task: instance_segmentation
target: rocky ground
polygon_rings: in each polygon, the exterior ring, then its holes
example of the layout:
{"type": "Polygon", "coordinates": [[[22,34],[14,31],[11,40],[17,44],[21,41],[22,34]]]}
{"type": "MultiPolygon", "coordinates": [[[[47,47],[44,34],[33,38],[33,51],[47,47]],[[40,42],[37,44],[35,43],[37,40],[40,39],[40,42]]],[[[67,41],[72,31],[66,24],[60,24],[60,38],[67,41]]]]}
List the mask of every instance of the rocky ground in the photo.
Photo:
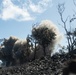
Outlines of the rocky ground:
{"type": "Polygon", "coordinates": [[[5,67],[0,69],[0,75],[62,75],[62,71],[65,66],[65,62],[68,60],[75,59],[76,58],[76,54],[72,53],[74,54],[58,54],[54,55],[51,57],[47,56],[42,59],[37,59],[31,62],[26,63],[22,65],[16,66],[5,67]]]}

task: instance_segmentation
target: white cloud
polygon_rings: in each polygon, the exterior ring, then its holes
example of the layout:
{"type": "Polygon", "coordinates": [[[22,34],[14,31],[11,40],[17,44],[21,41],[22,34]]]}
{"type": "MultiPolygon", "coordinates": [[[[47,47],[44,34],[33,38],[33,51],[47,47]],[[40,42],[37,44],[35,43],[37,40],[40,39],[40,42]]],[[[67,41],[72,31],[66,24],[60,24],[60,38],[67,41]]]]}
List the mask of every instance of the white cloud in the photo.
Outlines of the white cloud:
{"type": "Polygon", "coordinates": [[[34,20],[35,18],[34,19],[35,15],[34,17],[32,13],[31,15],[31,11],[33,13],[39,13],[39,14],[44,12],[52,3],[52,0],[41,0],[43,1],[39,0],[36,6],[36,3],[33,2],[33,0],[29,0],[23,2],[23,4],[21,0],[3,0],[1,5],[0,6],[1,7],[0,10],[0,18],[4,20],[15,19],[13,20],[21,21],[34,20]],[[21,2],[19,3],[21,4],[18,3],[17,5],[13,3],[13,2],[17,3],[15,1],[21,2]]]}
{"type": "Polygon", "coordinates": [[[52,5],[52,0],[42,0],[40,1],[36,4],[34,3],[30,0],[29,0],[29,4],[30,2],[29,6],[32,11],[38,13],[42,13],[46,10],[48,6],[52,5]]]}
{"type": "Polygon", "coordinates": [[[35,19],[32,17],[31,16],[27,10],[28,9],[22,9],[12,3],[11,0],[4,0],[3,3],[3,9],[0,10],[2,11],[0,17],[1,18],[4,20],[13,19],[20,21],[31,20],[35,19]]]}

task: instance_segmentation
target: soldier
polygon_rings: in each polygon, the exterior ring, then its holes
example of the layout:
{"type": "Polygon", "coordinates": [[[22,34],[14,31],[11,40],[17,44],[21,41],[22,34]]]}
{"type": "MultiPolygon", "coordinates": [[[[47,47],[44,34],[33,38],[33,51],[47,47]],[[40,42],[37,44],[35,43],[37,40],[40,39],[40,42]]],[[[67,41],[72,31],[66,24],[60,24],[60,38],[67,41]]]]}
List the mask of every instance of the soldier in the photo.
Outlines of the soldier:
{"type": "Polygon", "coordinates": [[[67,67],[63,69],[63,75],[74,75],[72,74],[76,75],[76,61],[74,60],[73,60],[69,62],[67,67]]]}

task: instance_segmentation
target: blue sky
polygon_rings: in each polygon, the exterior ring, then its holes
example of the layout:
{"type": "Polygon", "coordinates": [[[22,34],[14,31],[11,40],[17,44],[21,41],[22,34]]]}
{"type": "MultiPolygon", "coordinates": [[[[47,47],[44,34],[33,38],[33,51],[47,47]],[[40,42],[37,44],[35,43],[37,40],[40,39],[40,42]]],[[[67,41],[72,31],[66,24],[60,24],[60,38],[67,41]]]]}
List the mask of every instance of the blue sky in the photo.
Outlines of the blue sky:
{"type": "MultiPolygon", "coordinates": [[[[57,8],[58,3],[62,3],[65,2],[65,7],[66,7],[65,11],[63,15],[64,19],[69,15],[72,17],[75,9],[76,9],[73,3],[73,0],[0,0],[0,38],[7,38],[11,36],[16,36],[20,38],[26,38],[27,35],[31,33],[31,31],[32,27],[35,23],[40,22],[43,20],[50,20],[55,24],[58,26],[60,32],[63,33],[64,33],[64,29],[60,26],[57,24],[60,23],[62,24],[60,20],[60,18],[57,8]]],[[[75,27],[75,26],[76,25],[72,26],[75,27]]],[[[70,27],[68,26],[67,26],[68,28],[70,27]]]]}

